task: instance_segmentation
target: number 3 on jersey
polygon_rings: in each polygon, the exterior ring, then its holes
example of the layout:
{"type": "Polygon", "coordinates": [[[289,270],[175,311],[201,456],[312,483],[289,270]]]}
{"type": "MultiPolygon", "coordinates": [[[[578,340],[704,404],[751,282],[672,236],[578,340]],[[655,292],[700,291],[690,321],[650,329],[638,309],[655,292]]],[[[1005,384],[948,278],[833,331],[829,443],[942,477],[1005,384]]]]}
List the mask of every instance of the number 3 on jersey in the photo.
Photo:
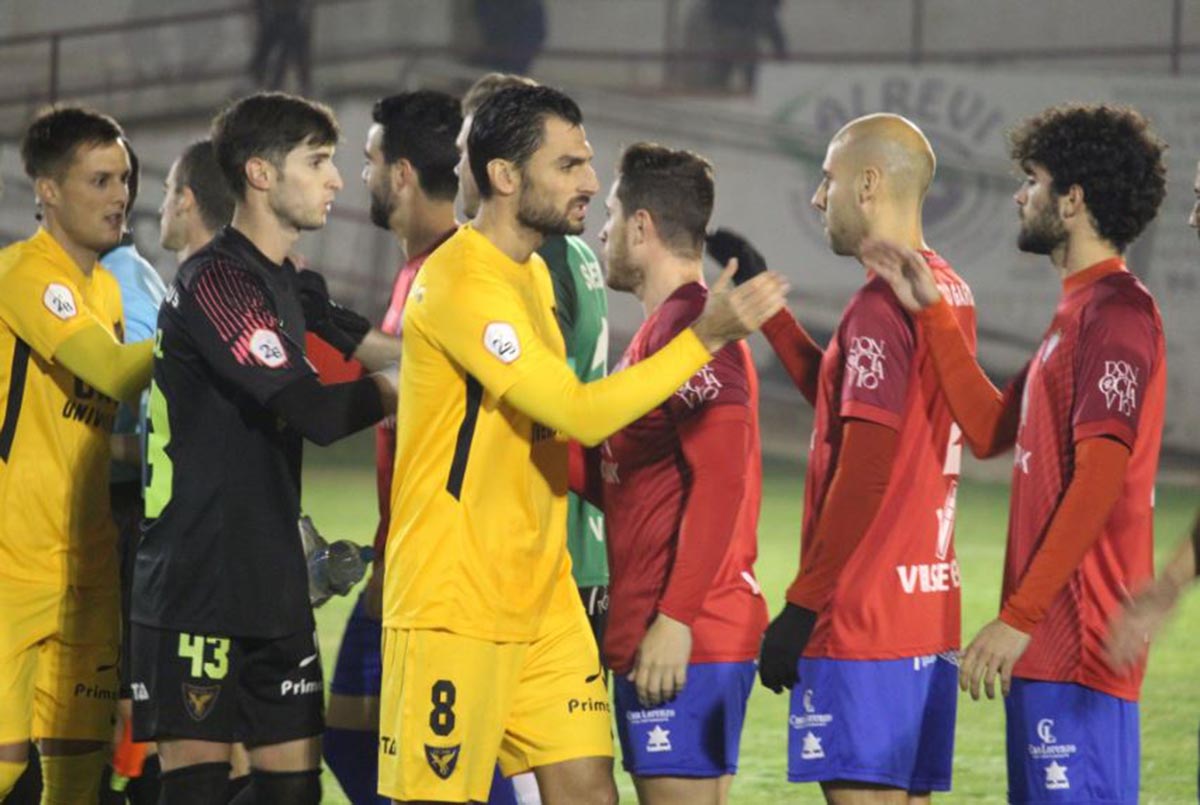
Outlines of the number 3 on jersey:
{"type": "Polygon", "coordinates": [[[178,657],[191,661],[190,676],[194,678],[206,678],[214,680],[222,680],[228,672],[228,653],[231,641],[227,638],[209,637],[180,633],[179,640],[178,657]],[[212,659],[206,659],[207,654],[212,659]]]}

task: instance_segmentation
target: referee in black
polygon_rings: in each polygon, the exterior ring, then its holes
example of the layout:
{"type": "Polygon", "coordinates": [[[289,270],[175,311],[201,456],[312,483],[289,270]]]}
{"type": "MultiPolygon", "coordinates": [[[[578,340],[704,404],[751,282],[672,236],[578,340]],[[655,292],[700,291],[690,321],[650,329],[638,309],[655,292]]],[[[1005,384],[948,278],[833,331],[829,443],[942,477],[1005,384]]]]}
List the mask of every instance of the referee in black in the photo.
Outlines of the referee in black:
{"type": "Polygon", "coordinates": [[[301,232],[321,228],[342,181],[331,159],[340,133],[330,109],[296,96],[267,92],[235,101],[213,120],[212,139],[220,167],[237,200],[232,223],[182,265],[159,314],[150,407],[144,530],[134,569],[131,634],[135,740],[157,740],[162,766],[162,804],[179,805],[225,803],[231,743],[242,742],[249,748],[253,779],[232,802],[307,804],[320,802],[320,738],[323,728],[323,681],[308,593],[307,566],[298,534],[302,437],[323,445],[378,422],[395,404],[394,372],[374,374],[350,383],[322,386],[304,354],[304,335],[308,328],[374,372],[399,359],[399,342],[372,329],[363,317],[330,303],[319,275],[296,271],[287,255],[301,232]]]}

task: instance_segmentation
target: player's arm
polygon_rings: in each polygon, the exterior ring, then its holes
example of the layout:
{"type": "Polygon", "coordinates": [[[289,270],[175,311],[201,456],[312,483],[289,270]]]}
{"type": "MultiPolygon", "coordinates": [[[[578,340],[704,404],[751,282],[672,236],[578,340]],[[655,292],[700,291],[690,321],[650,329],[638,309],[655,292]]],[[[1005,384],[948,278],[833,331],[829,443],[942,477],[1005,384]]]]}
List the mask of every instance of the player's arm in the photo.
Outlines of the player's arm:
{"type": "Polygon", "coordinates": [[[331,299],[323,276],[315,271],[305,269],[296,274],[297,289],[304,309],[306,328],[320,337],[340,352],[348,360],[358,360],[370,372],[382,371],[399,362],[401,354],[401,340],[372,327],[369,320],[352,310],[338,304],[331,299]]]}
{"type": "Polygon", "coordinates": [[[654,355],[625,370],[590,383],[581,383],[564,360],[552,352],[537,334],[524,307],[510,286],[479,276],[454,287],[430,285],[425,295],[425,316],[437,342],[493,395],[500,397],[531,418],[591,447],[661,403],[727,343],[742,338],[782,307],[787,285],[778,275],[768,273],[731,291],[727,289],[734,265],[712,289],[705,310],[695,322],[654,355]]]}
{"type": "Polygon", "coordinates": [[[1139,659],[1174,611],[1181,596],[1195,581],[1200,572],[1200,514],[1193,525],[1190,537],[1182,540],[1158,576],[1141,590],[1114,616],[1106,642],[1106,649],[1109,660],[1117,670],[1127,668],[1139,659]]]}
{"type": "MultiPolygon", "coordinates": [[[[785,306],[762,326],[762,332],[798,389],[810,404],[815,405],[817,384],[823,351],[803,328],[785,306]]],[[[736,258],[738,268],[733,278],[734,284],[741,284],[766,271],[767,265],[765,258],[744,236],[724,227],[706,235],[706,249],[711,257],[723,265],[736,258]]]]}
{"type": "Polygon", "coordinates": [[[1007,451],[1015,442],[1025,378],[1024,370],[1002,392],[992,385],[973,356],[949,304],[941,295],[931,269],[918,252],[885,241],[869,240],[862,250],[861,259],[889,283],[901,304],[913,315],[929,340],[930,349],[941,386],[952,412],[974,454],[982,459],[1007,451]]]}
{"type": "Polygon", "coordinates": [[[655,618],[640,644],[628,679],[634,682],[640,701],[648,707],[673,699],[685,686],[692,642],[691,629],[736,532],[737,521],[748,480],[746,461],[752,452],[750,412],[744,405],[720,405],[708,407],[698,416],[679,425],[680,442],[692,479],[680,524],[675,556],[655,618]]]}
{"type": "Polygon", "coordinates": [[[286,386],[269,399],[268,404],[281,418],[311,442],[324,446],[378,422],[385,414],[384,401],[392,391],[384,377],[377,373],[350,382],[328,385],[321,384],[315,374],[310,373],[286,386]]]}
{"type": "Polygon", "coordinates": [[[796,683],[798,661],[807,643],[818,614],[827,606],[841,573],[876,516],[885,494],[897,451],[899,435],[893,427],[869,421],[852,419],[846,422],[838,463],[820,513],[809,550],[801,569],[787,590],[785,608],[769,626],[764,636],[760,665],[762,684],[778,693],[796,683]]]}
{"type": "Polygon", "coordinates": [[[53,354],[53,359],[81,380],[107,396],[117,400],[134,400],[140,391],[149,384],[152,370],[152,341],[146,341],[125,345],[120,343],[98,322],[92,322],[66,338],[53,354]]]}

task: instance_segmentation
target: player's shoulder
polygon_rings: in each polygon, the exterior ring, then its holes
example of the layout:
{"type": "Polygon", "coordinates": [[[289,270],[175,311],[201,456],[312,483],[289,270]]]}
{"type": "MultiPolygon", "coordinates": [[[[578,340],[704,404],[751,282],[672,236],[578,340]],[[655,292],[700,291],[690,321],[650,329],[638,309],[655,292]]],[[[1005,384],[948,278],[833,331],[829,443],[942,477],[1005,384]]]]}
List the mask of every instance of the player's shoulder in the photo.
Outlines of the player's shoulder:
{"type": "Polygon", "coordinates": [[[243,257],[223,243],[222,235],[218,234],[214,239],[188,257],[179,268],[175,282],[180,290],[189,294],[194,292],[197,286],[202,280],[209,283],[225,281],[240,287],[248,285],[258,286],[262,284],[245,263],[243,257]]]}
{"type": "Polygon", "coordinates": [[[1123,326],[1135,326],[1139,324],[1158,330],[1162,329],[1160,313],[1153,296],[1143,283],[1130,271],[1117,271],[1098,279],[1085,306],[1084,316],[1085,320],[1123,326]]]}
{"type": "Polygon", "coordinates": [[[879,275],[872,273],[867,280],[852,297],[845,311],[844,320],[856,321],[862,317],[877,318],[881,316],[905,321],[909,318],[889,284],[879,275]]]}
{"type": "Polygon", "coordinates": [[[70,269],[74,267],[66,255],[45,230],[40,230],[34,236],[11,244],[0,251],[0,281],[25,276],[33,276],[38,279],[47,280],[57,277],[73,280],[70,269]]]}
{"type": "Polygon", "coordinates": [[[696,281],[684,285],[674,291],[662,304],[656,316],[655,327],[652,334],[663,340],[669,340],[694,322],[702,313],[706,303],[708,292],[704,286],[696,281]]]}

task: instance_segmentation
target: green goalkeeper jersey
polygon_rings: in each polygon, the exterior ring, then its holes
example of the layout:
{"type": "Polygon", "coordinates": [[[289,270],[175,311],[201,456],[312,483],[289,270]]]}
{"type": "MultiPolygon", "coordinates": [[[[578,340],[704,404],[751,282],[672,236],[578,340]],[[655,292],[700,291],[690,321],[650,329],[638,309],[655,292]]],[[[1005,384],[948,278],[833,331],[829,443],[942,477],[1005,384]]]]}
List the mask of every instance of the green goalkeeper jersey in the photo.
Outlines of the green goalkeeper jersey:
{"type": "MultiPolygon", "coordinates": [[[[604,277],[595,254],[580,237],[568,235],[548,237],[538,251],[549,267],[554,289],[557,317],[564,339],[568,361],[581,381],[588,382],[604,376],[607,370],[608,342],[607,302],[604,277]]],[[[604,516],[600,510],[573,493],[568,494],[568,548],[572,561],[574,578],[579,587],[606,586],[609,578],[606,552],[604,516]]]]}

